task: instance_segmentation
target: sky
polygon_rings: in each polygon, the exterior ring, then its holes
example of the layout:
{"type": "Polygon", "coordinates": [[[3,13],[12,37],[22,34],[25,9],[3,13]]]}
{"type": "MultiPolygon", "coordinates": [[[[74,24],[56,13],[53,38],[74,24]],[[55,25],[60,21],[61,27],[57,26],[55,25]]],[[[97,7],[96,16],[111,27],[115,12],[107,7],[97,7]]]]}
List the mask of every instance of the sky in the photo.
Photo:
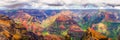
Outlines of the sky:
{"type": "MultiPolygon", "coordinates": [[[[119,5],[120,4],[120,0],[1,0],[0,3],[0,9],[3,8],[13,8],[11,7],[16,8],[37,8],[46,7],[44,8],[49,7],[50,4],[55,5],[55,4],[59,4],[63,6],[61,7],[65,7],[69,5],[70,6],[77,6],[85,4],[92,4],[96,5],[100,7],[107,6],[105,4],[119,5]],[[28,7],[28,5],[29,5],[29,6],[28,7]]],[[[117,8],[119,8],[118,5],[117,8]]],[[[60,6],[55,6],[58,7],[60,6]]]]}

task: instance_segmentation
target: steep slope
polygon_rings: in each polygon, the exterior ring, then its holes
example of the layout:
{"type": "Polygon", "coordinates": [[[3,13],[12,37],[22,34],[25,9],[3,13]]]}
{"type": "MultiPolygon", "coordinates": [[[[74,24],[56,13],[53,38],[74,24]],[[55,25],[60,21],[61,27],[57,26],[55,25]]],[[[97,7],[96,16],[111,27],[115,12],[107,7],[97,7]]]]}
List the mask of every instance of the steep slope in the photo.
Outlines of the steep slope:
{"type": "MultiPolygon", "coordinates": [[[[36,18],[21,10],[19,11],[17,11],[19,12],[12,16],[12,17],[16,23],[17,23],[24,25],[27,29],[27,30],[31,31],[35,31],[34,32],[38,29],[42,29],[40,21],[36,18]]],[[[40,30],[40,31],[41,31],[42,30],[40,30]]]]}
{"type": "Polygon", "coordinates": [[[82,33],[83,32],[79,25],[77,24],[77,22],[73,20],[72,15],[71,14],[73,13],[69,11],[63,11],[53,16],[52,16],[48,19],[47,20],[44,20],[44,22],[42,22],[43,24],[42,25],[46,28],[45,30],[50,34],[56,34],[57,35],[63,36],[63,37],[67,35],[68,35],[72,37],[75,39],[77,38],[77,39],[80,39],[82,37],[82,33]],[[47,25],[45,25],[45,22],[47,25]],[[43,25],[44,24],[44,25],[43,25]],[[45,26],[44,25],[45,25],[45,26]]]}
{"type": "Polygon", "coordinates": [[[90,28],[88,28],[88,29],[84,34],[82,38],[82,40],[110,40],[112,39],[108,38],[100,33],[90,28]]]}

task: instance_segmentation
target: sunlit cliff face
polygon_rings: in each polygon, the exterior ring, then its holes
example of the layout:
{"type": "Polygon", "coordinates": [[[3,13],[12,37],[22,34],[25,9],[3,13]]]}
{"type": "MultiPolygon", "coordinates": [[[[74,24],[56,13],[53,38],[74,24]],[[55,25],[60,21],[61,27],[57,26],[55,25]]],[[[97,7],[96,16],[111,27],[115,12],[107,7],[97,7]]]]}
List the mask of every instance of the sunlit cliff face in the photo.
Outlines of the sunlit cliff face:
{"type": "Polygon", "coordinates": [[[105,24],[101,23],[99,23],[98,25],[97,23],[98,29],[98,31],[102,33],[106,33],[107,31],[107,26],[105,24]]]}
{"type": "Polygon", "coordinates": [[[0,15],[0,25],[2,25],[6,27],[10,27],[13,22],[14,21],[8,18],[8,17],[4,15],[0,15]]]}
{"type": "MultiPolygon", "coordinates": [[[[5,40],[9,37],[10,37],[9,33],[10,34],[9,30],[10,31],[12,27],[13,21],[6,16],[4,15],[0,15],[0,40],[5,40]]],[[[11,32],[12,32],[12,31],[11,30],[11,32]]]]}
{"type": "Polygon", "coordinates": [[[10,25],[11,25],[9,21],[0,20],[0,25],[5,25],[6,27],[10,27],[10,25]]]}

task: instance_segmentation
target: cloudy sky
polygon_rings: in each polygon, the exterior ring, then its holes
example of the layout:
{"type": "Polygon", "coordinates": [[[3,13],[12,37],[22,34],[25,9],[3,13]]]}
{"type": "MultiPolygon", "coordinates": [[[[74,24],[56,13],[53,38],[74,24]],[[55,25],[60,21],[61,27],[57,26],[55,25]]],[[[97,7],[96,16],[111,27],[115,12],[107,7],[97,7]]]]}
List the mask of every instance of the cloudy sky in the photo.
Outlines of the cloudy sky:
{"type": "Polygon", "coordinates": [[[119,5],[120,3],[120,1],[118,0],[1,0],[0,3],[0,7],[4,7],[2,8],[7,7],[13,8],[11,7],[15,8],[16,7],[24,7],[22,6],[26,7],[36,7],[37,8],[42,6],[46,7],[50,6],[47,4],[54,4],[52,5],[59,4],[63,6],[70,5],[70,6],[75,5],[73,6],[78,6],[84,4],[94,4],[101,7],[104,6],[105,6],[105,4],[119,5]],[[71,4],[72,4],[73,5],[71,5],[71,4]],[[30,6],[28,6],[28,5],[29,5],[30,6]]]}

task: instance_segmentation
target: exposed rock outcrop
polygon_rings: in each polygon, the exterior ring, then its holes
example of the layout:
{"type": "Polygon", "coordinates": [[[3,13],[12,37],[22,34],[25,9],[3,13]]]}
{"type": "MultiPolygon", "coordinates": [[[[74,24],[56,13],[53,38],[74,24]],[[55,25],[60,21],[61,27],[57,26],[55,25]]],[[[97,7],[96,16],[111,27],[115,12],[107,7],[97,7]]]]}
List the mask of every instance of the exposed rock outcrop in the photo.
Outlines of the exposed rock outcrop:
{"type": "Polygon", "coordinates": [[[84,34],[82,38],[82,40],[111,40],[111,39],[105,36],[98,32],[97,32],[94,30],[90,28],[88,28],[88,29],[84,34]]]}

